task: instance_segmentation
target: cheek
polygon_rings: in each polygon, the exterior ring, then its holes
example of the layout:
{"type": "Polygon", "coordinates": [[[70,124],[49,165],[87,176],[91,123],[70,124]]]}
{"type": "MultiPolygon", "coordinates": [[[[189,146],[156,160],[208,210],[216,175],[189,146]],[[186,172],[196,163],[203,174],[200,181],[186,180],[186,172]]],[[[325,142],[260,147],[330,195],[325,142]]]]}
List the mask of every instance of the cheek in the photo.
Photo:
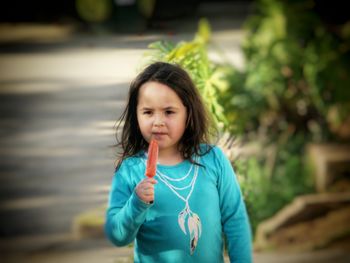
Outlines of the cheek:
{"type": "Polygon", "coordinates": [[[143,129],[144,124],[142,123],[144,122],[142,118],[142,116],[141,118],[138,114],[137,116],[137,122],[140,130],[142,131],[143,129]]]}
{"type": "Polygon", "coordinates": [[[173,126],[176,130],[179,136],[181,135],[182,136],[186,129],[186,117],[184,117],[177,120],[177,121],[173,123],[173,126]]]}
{"type": "Polygon", "coordinates": [[[138,124],[141,131],[143,131],[147,129],[149,129],[150,125],[151,127],[151,122],[148,120],[140,116],[139,118],[138,116],[138,124]]]}

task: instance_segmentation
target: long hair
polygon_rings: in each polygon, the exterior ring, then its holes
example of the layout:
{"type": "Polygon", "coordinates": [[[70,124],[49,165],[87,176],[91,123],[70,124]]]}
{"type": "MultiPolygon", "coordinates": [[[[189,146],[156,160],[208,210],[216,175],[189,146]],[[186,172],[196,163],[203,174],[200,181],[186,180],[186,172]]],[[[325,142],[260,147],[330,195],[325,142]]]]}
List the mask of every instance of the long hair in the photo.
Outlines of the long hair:
{"type": "Polygon", "coordinates": [[[144,139],[138,126],[137,113],[138,97],[140,88],[144,83],[154,81],[165,85],[172,89],[179,97],[187,110],[187,119],[184,133],[179,142],[179,150],[183,158],[193,163],[195,163],[192,157],[194,154],[200,156],[208,152],[211,148],[209,145],[211,136],[211,132],[216,130],[212,124],[212,119],[206,108],[198,91],[188,73],[178,65],[162,62],[156,62],[146,67],[131,83],[128,96],[128,101],[126,107],[118,121],[116,137],[117,139],[117,147],[121,148],[121,153],[119,153],[116,170],[118,169],[121,163],[125,158],[133,156],[143,150],[147,150],[148,142],[144,139]],[[207,145],[207,148],[204,152],[199,145],[203,143],[207,145]],[[119,139],[118,132],[123,124],[120,138],[119,139]]]}

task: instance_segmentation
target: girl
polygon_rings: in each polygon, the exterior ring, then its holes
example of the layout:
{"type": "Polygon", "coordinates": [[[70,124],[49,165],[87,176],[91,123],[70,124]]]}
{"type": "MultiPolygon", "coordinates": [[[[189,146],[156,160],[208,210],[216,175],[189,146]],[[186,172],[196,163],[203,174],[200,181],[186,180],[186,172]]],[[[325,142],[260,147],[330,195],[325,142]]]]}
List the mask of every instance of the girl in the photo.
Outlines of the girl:
{"type": "Polygon", "coordinates": [[[218,147],[209,144],[209,118],[199,94],[188,74],[179,66],[161,62],[157,62],[150,65],[139,74],[130,86],[128,103],[119,123],[124,122],[121,138],[119,144],[123,151],[113,179],[106,216],[105,230],[108,237],[116,246],[124,246],[134,241],[134,262],[175,262],[212,263],[223,262],[224,233],[226,237],[230,262],[251,263],[251,233],[245,206],[236,177],[229,161],[218,147]],[[145,178],[148,145],[151,139],[155,139],[159,146],[157,170],[155,178],[145,178]]]}

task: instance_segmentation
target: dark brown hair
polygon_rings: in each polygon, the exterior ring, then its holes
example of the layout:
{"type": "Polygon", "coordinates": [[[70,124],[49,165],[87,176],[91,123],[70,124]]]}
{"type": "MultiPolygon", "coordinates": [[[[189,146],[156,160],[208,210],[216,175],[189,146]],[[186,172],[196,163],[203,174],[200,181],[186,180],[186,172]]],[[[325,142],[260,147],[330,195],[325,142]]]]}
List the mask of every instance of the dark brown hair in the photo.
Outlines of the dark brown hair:
{"type": "Polygon", "coordinates": [[[117,169],[125,158],[133,156],[143,150],[147,150],[148,144],[142,135],[138,125],[137,114],[138,95],[141,87],[146,82],[154,81],[168,86],[178,95],[187,110],[187,119],[185,131],[179,143],[179,149],[183,158],[189,160],[193,163],[192,155],[202,155],[208,152],[211,148],[209,144],[211,136],[211,132],[217,131],[212,124],[211,118],[207,111],[205,106],[198,91],[188,73],[178,65],[162,62],[156,62],[146,67],[133,81],[130,86],[127,105],[118,122],[116,138],[117,138],[117,147],[120,147],[122,151],[118,156],[117,169]],[[124,125],[122,129],[121,138],[118,138],[118,130],[124,122],[124,125]],[[205,151],[200,146],[201,143],[205,143],[207,147],[205,151]]]}

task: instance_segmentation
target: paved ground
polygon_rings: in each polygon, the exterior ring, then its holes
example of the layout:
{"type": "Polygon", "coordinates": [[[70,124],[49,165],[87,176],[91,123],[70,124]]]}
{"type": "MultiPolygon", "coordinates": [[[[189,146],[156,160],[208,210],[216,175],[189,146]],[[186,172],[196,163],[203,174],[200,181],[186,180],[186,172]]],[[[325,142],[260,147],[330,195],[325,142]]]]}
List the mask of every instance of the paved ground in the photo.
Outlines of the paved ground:
{"type": "MultiPolygon", "coordinates": [[[[22,254],[12,255],[9,257],[5,257],[3,262],[15,263],[19,262],[34,263],[44,263],[48,262],[53,263],[78,263],[76,262],[93,263],[99,262],[108,263],[132,263],[132,248],[130,247],[116,248],[109,245],[103,240],[84,240],[86,241],[67,242],[54,246],[48,246],[44,249],[34,250],[24,255],[22,254]]],[[[253,262],[258,263],[342,263],[350,262],[350,255],[341,250],[328,250],[309,253],[285,253],[281,252],[267,253],[254,253],[253,262]]],[[[225,262],[229,262],[228,257],[225,257],[225,262]]]]}
{"type": "MultiPolygon", "coordinates": [[[[75,216],[82,212],[106,204],[108,188],[113,172],[114,152],[109,146],[114,144],[113,129],[116,119],[124,105],[129,82],[137,70],[148,44],[156,40],[167,39],[174,41],[191,39],[197,23],[193,19],[179,22],[175,26],[170,23],[161,30],[143,31],[136,34],[105,34],[89,35],[75,32],[71,27],[63,26],[0,25],[0,262],[129,262],[132,254],[131,248],[114,248],[105,240],[75,240],[72,234],[72,223],[75,216]]],[[[243,33],[239,30],[245,13],[231,7],[224,8],[226,17],[214,12],[224,12],[213,8],[202,10],[213,18],[214,40],[225,52],[228,60],[240,67],[243,62],[239,46],[243,33]],[[238,16],[226,16],[234,13],[238,16]]],[[[321,254],[305,255],[283,255],[255,254],[256,262],[342,262],[339,256],[341,252],[321,252],[321,254]],[[317,257],[316,261],[306,260],[317,257]]]]}

